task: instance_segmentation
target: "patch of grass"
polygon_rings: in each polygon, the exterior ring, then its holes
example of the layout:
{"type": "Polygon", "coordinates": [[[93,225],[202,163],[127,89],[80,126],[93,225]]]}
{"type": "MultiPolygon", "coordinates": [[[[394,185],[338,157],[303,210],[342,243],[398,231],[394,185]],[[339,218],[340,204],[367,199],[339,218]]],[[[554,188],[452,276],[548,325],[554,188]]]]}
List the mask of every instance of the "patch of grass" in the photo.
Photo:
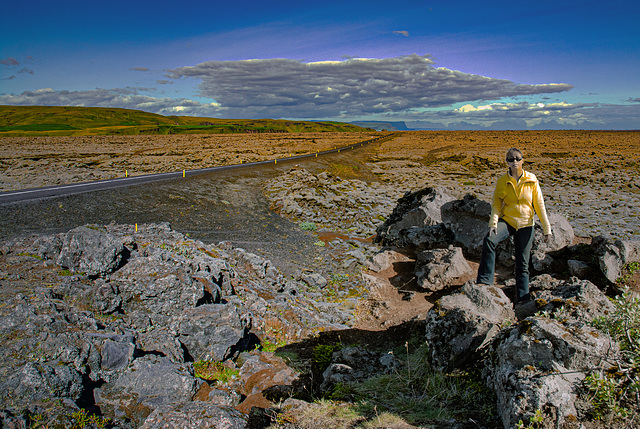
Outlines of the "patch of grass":
{"type": "Polygon", "coordinates": [[[277,120],[269,119],[226,119],[178,116],[164,116],[137,110],[114,108],[63,106],[0,106],[0,134],[15,136],[40,135],[128,135],[151,134],[155,135],[182,134],[272,133],[313,132],[359,132],[374,130],[347,123],[277,120]]]}
{"type": "Polygon", "coordinates": [[[110,419],[99,416],[93,414],[89,414],[86,410],[81,409],[76,412],[72,413],[71,415],[73,422],[72,429],[78,429],[91,427],[104,428],[110,423],[110,419]]]}
{"type": "Polygon", "coordinates": [[[632,262],[624,265],[621,271],[621,275],[616,281],[617,285],[624,288],[634,275],[638,272],[640,272],[640,262],[632,262]]]}
{"type": "Polygon", "coordinates": [[[68,276],[72,276],[77,274],[83,276],[87,274],[83,272],[75,272],[68,269],[62,269],[58,271],[58,275],[65,277],[68,276]]]}
{"type": "Polygon", "coordinates": [[[193,363],[195,377],[210,381],[215,381],[224,384],[232,380],[237,378],[239,374],[239,370],[228,368],[220,362],[214,361],[198,361],[193,363]]]}
{"type": "Polygon", "coordinates": [[[355,178],[359,178],[361,174],[360,172],[360,168],[358,165],[337,163],[332,163],[329,167],[330,173],[341,178],[346,179],[355,178]]]}
{"type": "Polygon", "coordinates": [[[266,339],[262,341],[260,346],[259,346],[262,351],[269,352],[274,352],[278,349],[288,344],[284,341],[279,341],[273,342],[267,339],[266,339]]]}
{"type": "Polygon", "coordinates": [[[329,284],[333,286],[340,287],[344,284],[343,283],[349,280],[349,276],[348,274],[336,273],[332,273],[329,280],[329,284]]]}
{"type": "Polygon", "coordinates": [[[410,424],[420,424],[434,421],[443,421],[453,418],[461,418],[467,416],[481,417],[485,420],[490,420],[496,415],[495,398],[492,392],[483,385],[479,375],[466,372],[446,373],[433,370],[428,362],[428,350],[425,344],[412,353],[408,353],[404,366],[398,372],[376,376],[352,386],[360,412],[369,415],[382,411],[402,416],[410,424]]]}
{"type": "MultiPolygon", "coordinates": [[[[361,429],[368,428],[405,428],[410,424],[422,427],[438,427],[438,423],[447,423],[452,417],[460,421],[475,421],[481,423],[478,427],[497,427],[501,425],[496,416],[495,397],[482,383],[479,375],[465,372],[447,374],[433,370],[428,362],[428,350],[423,342],[414,352],[409,353],[409,342],[402,349],[406,354],[404,365],[394,373],[375,376],[359,383],[338,383],[328,395],[302,408],[290,411],[285,410],[278,415],[271,429],[315,428],[361,429]]],[[[324,370],[331,361],[332,354],[339,348],[339,344],[315,346],[314,361],[318,371],[324,370]]]]}
{"type": "Polygon", "coordinates": [[[72,130],[79,130],[79,128],[64,124],[27,124],[25,125],[0,126],[0,132],[13,131],[49,131],[72,130]]]}
{"type": "Polygon", "coordinates": [[[19,254],[18,252],[18,256],[26,256],[37,259],[42,261],[43,259],[41,256],[34,254],[24,252],[20,252],[19,254]]]}
{"type": "Polygon", "coordinates": [[[516,429],[532,429],[543,428],[544,417],[541,410],[539,408],[535,413],[535,414],[530,417],[526,427],[524,422],[521,420],[516,424],[516,429]]]}

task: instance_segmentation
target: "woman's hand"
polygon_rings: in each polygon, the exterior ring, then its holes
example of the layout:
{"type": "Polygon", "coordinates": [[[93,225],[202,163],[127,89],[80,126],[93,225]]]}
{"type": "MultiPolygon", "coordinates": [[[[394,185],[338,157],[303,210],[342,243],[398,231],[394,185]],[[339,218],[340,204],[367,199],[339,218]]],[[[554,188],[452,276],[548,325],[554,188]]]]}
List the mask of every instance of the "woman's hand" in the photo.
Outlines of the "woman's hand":
{"type": "Polygon", "coordinates": [[[490,227],[489,230],[489,236],[491,237],[492,235],[496,235],[497,233],[497,227],[490,227]]]}
{"type": "Polygon", "coordinates": [[[552,234],[547,234],[549,235],[544,235],[544,241],[547,246],[550,246],[552,243],[552,234]]]}

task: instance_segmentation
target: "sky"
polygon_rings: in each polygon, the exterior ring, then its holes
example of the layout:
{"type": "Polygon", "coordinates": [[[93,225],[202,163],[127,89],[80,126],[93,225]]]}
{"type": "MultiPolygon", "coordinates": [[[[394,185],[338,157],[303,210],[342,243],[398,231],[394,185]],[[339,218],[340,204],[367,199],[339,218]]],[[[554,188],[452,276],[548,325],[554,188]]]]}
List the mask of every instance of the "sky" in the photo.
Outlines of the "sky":
{"type": "Polygon", "coordinates": [[[346,0],[300,1],[111,0],[107,2],[52,0],[7,1],[3,2],[0,24],[0,105],[57,105],[130,108],[166,115],[217,117],[353,121],[403,121],[411,129],[640,129],[640,4],[637,0],[583,1],[562,0],[512,1],[412,1],[346,0]]]}

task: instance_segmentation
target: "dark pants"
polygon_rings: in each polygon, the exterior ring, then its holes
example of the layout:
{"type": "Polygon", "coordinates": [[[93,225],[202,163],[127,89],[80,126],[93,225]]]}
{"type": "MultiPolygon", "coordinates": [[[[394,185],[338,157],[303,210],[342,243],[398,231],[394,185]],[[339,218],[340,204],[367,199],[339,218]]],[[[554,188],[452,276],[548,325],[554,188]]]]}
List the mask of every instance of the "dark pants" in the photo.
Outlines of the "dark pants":
{"type": "Polygon", "coordinates": [[[495,260],[496,248],[499,243],[510,236],[514,236],[515,251],[516,303],[529,300],[529,263],[534,234],[534,227],[527,227],[517,230],[501,219],[499,219],[497,227],[497,233],[491,236],[487,235],[484,240],[480,263],[478,271],[477,282],[490,285],[494,284],[495,260]]]}

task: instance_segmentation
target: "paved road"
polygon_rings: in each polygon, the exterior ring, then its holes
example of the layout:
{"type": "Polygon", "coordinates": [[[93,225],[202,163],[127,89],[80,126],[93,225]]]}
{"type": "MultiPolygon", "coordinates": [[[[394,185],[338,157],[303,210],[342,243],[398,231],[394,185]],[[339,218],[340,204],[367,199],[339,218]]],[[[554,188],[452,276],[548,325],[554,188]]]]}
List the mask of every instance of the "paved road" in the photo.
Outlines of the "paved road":
{"type": "Polygon", "coordinates": [[[389,135],[368,140],[343,147],[315,153],[294,156],[285,158],[268,160],[243,164],[220,166],[200,169],[170,172],[96,181],[75,184],[45,187],[14,191],[7,191],[0,193],[0,205],[20,202],[24,202],[59,196],[63,196],[123,187],[128,187],[148,183],[183,178],[199,175],[230,170],[254,167],[262,165],[290,162],[345,151],[390,138],[389,135]]]}
{"type": "Polygon", "coordinates": [[[311,267],[320,256],[314,237],[271,210],[262,190],[264,181],[284,173],[295,163],[315,174],[331,169],[332,164],[353,164],[354,170],[367,174],[366,164],[362,162],[372,147],[362,142],[351,146],[355,150],[339,149],[323,152],[322,156],[308,155],[248,164],[186,171],[183,179],[182,172],[134,177],[72,185],[4,193],[0,194],[0,240],[35,234],[49,234],[66,232],[80,225],[91,224],[136,224],[168,222],[174,230],[206,242],[216,243],[223,241],[264,256],[286,272],[291,273],[300,267],[311,267]]]}

